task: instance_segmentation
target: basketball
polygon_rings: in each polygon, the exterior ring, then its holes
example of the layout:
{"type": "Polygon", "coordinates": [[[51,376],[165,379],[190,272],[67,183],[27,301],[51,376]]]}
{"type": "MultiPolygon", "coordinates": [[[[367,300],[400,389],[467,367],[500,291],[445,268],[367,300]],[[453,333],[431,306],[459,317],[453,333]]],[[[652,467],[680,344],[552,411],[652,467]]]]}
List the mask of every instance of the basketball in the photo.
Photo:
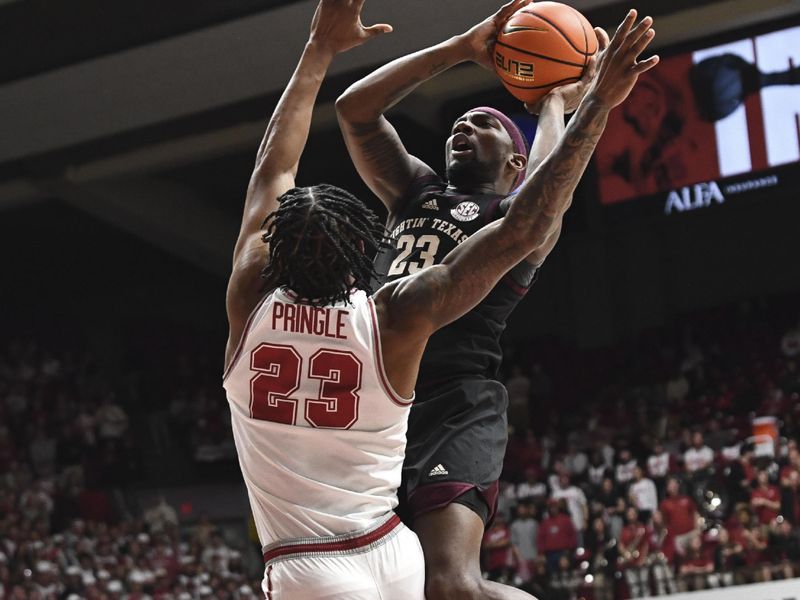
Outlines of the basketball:
{"type": "Polygon", "coordinates": [[[598,51],[597,38],[592,26],[582,14],[570,6],[556,2],[536,2],[519,10],[511,16],[497,38],[494,51],[494,68],[503,84],[513,96],[529,104],[536,102],[555,87],[578,81],[591,56],[598,51]]]}

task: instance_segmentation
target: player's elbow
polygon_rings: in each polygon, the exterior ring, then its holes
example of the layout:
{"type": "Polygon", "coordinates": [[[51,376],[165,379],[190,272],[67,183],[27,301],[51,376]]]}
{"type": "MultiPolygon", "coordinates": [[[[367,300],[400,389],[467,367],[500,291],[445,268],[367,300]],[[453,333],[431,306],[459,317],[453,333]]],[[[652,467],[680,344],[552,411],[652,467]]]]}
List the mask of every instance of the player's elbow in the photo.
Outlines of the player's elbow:
{"type": "Polygon", "coordinates": [[[354,85],[349,88],[341,95],[336,100],[335,105],[337,116],[341,122],[350,123],[362,123],[377,120],[380,116],[380,112],[373,109],[367,96],[354,85]]]}
{"type": "Polygon", "coordinates": [[[339,119],[346,122],[355,120],[357,117],[358,106],[357,95],[353,93],[348,89],[341,95],[337,99],[335,103],[336,112],[339,119]]]}

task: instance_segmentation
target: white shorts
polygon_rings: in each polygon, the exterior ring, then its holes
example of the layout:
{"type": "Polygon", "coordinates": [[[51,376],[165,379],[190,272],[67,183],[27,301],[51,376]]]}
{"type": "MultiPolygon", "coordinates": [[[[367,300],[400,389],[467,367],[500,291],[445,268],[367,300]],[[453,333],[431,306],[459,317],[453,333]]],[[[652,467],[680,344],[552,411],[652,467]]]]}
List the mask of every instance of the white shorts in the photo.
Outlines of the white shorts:
{"type": "Polygon", "coordinates": [[[268,600],[424,600],[424,561],[422,549],[417,536],[403,525],[394,513],[370,529],[337,536],[322,538],[307,538],[276,543],[264,548],[265,572],[262,588],[268,600]]]}

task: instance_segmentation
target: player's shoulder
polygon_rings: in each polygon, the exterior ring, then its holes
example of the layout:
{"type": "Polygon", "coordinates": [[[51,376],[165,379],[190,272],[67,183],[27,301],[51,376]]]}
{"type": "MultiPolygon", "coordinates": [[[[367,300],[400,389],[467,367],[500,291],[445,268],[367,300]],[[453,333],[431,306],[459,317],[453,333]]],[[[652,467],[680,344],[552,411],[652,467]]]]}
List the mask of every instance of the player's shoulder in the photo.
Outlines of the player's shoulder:
{"type": "Polygon", "coordinates": [[[447,187],[447,182],[441,177],[434,173],[427,173],[413,179],[397,204],[396,214],[401,214],[410,210],[415,210],[419,208],[428,208],[434,204],[432,202],[427,206],[423,206],[426,202],[430,202],[432,195],[443,194],[447,187]]]}

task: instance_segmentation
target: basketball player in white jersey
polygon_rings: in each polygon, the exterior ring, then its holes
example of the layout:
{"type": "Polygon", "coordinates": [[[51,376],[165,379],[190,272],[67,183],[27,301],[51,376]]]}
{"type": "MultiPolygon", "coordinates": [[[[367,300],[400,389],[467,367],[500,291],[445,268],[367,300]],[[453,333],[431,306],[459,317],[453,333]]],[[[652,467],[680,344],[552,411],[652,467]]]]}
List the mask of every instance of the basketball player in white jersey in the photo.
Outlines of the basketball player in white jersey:
{"type": "MultiPolygon", "coordinates": [[[[264,593],[269,600],[343,599],[352,600],[424,599],[424,563],[419,540],[393,515],[404,455],[407,420],[421,357],[429,335],[474,308],[512,267],[545,242],[569,205],[572,193],[604,128],[608,111],[628,93],[608,83],[619,79],[619,65],[600,63],[593,102],[582,104],[555,149],[520,190],[506,217],[491,223],[451,252],[440,264],[387,284],[371,297],[367,291],[375,271],[366,253],[380,247],[383,231],[376,216],[351,194],[329,185],[295,188],[295,176],[309,130],[313,106],[326,70],[335,55],[391,28],[387,25],[362,26],[359,14],[364,0],[320,0],[303,56],[269,123],[250,182],[227,295],[230,330],[224,378],[238,455],[265,559],[264,593]]],[[[514,147],[498,130],[494,144],[506,144],[510,156],[514,147]]],[[[628,52],[631,44],[613,43],[608,50],[628,52]]],[[[508,176],[515,177],[516,162],[507,162],[508,176]]]]}

